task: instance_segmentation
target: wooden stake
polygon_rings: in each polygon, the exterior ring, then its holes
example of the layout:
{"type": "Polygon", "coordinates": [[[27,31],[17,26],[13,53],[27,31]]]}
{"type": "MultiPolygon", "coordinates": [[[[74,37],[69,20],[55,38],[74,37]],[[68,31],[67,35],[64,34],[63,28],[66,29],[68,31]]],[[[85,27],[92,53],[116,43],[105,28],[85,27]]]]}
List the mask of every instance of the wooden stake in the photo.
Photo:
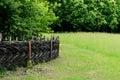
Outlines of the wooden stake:
{"type": "Polygon", "coordinates": [[[58,54],[57,56],[59,56],[59,51],[60,47],[60,41],[58,36],[58,50],[57,54],[58,54]]]}
{"type": "Polygon", "coordinates": [[[10,37],[9,41],[11,42],[12,40],[11,34],[10,37]]]}
{"type": "Polygon", "coordinates": [[[29,41],[29,60],[31,60],[31,41],[29,41]]]}
{"type": "Polygon", "coordinates": [[[32,50],[31,45],[31,41],[29,41],[28,44],[28,61],[27,65],[28,67],[32,67],[32,61],[31,58],[32,52],[31,48],[32,50]]]}
{"type": "Polygon", "coordinates": [[[16,41],[18,41],[18,37],[16,37],[16,41]]]}
{"type": "Polygon", "coordinates": [[[0,32],[0,44],[2,40],[2,34],[0,32]]]}
{"type": "Polygon", "coordinates": [[[52,47],[53,49],[52,38],[50,42],[52,43],[50,43],[51,47],[50,52],[50,58],[52,58],[52,47]]]}

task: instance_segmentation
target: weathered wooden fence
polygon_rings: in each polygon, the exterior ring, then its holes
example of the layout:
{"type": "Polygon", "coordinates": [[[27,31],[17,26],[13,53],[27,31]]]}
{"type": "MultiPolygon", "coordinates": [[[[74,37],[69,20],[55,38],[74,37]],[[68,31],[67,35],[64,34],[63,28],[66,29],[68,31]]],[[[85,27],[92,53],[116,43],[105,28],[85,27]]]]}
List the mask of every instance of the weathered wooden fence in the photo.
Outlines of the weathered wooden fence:
{"type": "Polygon", "coordinates": [[[23,67],[27,66],[27,62],[32,61],[32,63],[33,65],[41,62],[45,62],[50,61],[50,60],[55,58],[59,56],[59,37],[56,38],[52,37],[50,39],[46,39],[44,38],[43,40],[43,38],[38,41],[33,40],[29,41],[3,41],[0,43],[0,68],[6,67],[4,68],[10,69],[15,66],[23,67]]]}

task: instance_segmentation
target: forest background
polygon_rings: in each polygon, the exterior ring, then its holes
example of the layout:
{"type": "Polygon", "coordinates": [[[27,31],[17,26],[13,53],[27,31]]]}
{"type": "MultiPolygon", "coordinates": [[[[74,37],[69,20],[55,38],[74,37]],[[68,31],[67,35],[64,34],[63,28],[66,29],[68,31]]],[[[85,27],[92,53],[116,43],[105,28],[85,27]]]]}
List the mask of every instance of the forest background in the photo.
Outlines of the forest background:
{"type": "Polygon", "coordinates": [[[31,38],[32,36],[37,37],[43,32],[48,32],[46,33],[53,32],[78,32],[82,31],[87,32],[105,32],[120,33],[120,0],[0,0],[0,33],[2,33],[4,37],[5,40],[8,40],[11,36],[14,40],[18,36],[20,40],[27,39],[31,38]]]}

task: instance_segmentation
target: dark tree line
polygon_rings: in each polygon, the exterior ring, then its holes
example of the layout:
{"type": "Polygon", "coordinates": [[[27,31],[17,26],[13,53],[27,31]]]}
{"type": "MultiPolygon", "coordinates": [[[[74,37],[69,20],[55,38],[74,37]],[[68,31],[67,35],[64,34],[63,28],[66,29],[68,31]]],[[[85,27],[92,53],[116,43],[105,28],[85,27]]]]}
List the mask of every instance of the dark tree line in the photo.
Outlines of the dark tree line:
{"type": "Polygon", "coordinates": [[[59,18],[52,26],[52,29],[56,31],[89,31],[106,32],[120,32],[120,26],[119,28],[120,22],[120,1],[118,0],[58,0],[51,2],[53,3],[57,2],[60,6],[59,6],[55,9],[54,10],[55,14],[60,17],[59,18]]]}

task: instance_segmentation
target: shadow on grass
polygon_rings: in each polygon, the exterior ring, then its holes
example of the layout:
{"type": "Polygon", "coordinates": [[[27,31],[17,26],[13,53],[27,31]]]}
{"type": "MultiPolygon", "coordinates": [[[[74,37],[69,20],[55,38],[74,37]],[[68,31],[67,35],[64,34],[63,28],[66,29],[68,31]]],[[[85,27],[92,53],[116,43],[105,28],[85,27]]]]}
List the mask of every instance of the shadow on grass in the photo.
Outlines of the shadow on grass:
{"type": "Polygon", "coordinates": [[[7,76],[7,69],[5,68],[0,68],[0,78],[5,78],[3,77],[7,76]]]}
{"type": "Polygon", "coordinates": [[[14,66],[10,68],[0,67],[0,78],[3,78],[7,76],[7,71],[17,71],[17,66],[14,66]]]}

